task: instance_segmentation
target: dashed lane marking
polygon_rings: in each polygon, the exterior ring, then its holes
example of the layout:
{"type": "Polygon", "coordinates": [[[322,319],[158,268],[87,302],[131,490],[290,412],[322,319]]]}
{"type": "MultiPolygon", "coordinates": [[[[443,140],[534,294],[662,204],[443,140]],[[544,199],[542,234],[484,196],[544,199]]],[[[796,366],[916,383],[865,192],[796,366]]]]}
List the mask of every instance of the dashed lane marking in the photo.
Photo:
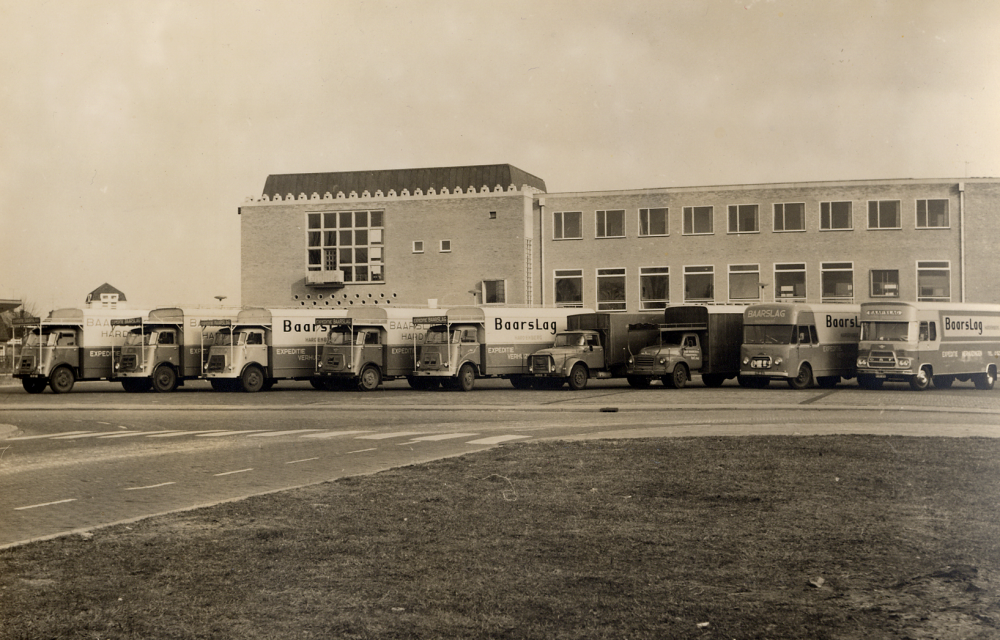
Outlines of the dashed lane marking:
{"type": "Polygon", "coordinates": [[[178,430],[163,430],[159,431],[137,432],[106,434],[96,436],[101,439],[112,438],[120,438],[142,436],[148,436],[171,433],[178,433],[178,430]]]}
{"type": "Polygon", "coordinates": [[[446,434],[440,434],[415,438],[404,444],[426,441],[439,441],[451,439],[476,436],[476,433],[448,433],[446,434]]]}
{"type": "Polygon", "coordinates": [[[317,460],[320,458],[318,457],[314,457],[312,458],[302,459],[300,460],[288,461],[284,464],[296,464],[304,462],[312,461],[317,460]]]}
{"type": "Polygon", "coordinates": [[[204,433],[210,433],[217,432],[223,430],[207,430],[205,431],[179,431],[157,434],[149,436],[151,438],[164,438],[177,437],[187,435],[194,435],[204,433]]]}
{"type": "Polygon", "coordinates": [[[357,439],[379,440],[414,435],[421,433],[422,432],[392,432],[390,433],[385,433],[361,436],[357,436],[357,439]]]}
{"type": "Polygon", "coordinates": [[[123,490],[127,491],[133,491],[149,489],[157,488],[170,485],[175,484],[175,482],[171,481],[169,482],[165,482],[153,485],[144,486],[140,487],[128,487],[123,490]]]}
{"type": "Polygon", "coordinates": [[[253,468],[246,468],[248,469],[237,470],[215,474],[214,475],[215,477],[224,476],[241,473],[248,472],[253,470],[253,468]]]}
{"type": "Polygon", "coordinates": [[[66,499],[62,500],[44,503],[26,506],[20,507],[15,508],[14,510],[25,510],[54,505],[75,501],[77,499],[66,499]]]}
{"type": "Polygon", "coordinates": [[[517,435],[505,435],[503,436],[497,436],[480,439],[467,442],[467,444],[482,445],[491,445],[513,440],[531,438],[531,436],[517,435]]]}
{"type": "Polygon", "coordinates": [[[336,431],[321,433],[308,434],[301,436],[302,438],[321,439],[325,439],[339,436],[343,436],[367,433],[371,433],[371,430],[354,430],[352,431],[336,431]]]}
{"type": "Polygon", "coordinates": [[[365,452],[373,451],[377,451],[377,448],[369,448],[367,449],[357,450],[348,452],[348,454],[360,453],[365,452]]]}
{"type": "Polygon", "coordinates": [[[325,431],[321,429],[302,429],[298,430],[274,431],[268,431],[261,433],[253,433],[248,437],[274,437],[284,435],[307,433],[321,431],[325,431]]]}
{"type": "Polygon", "coordinates": [[[255,433],[262,430],[231,430],[229,431],[223,431],[211,432],[196,434],[196,437],[214,437],[238,435],[255,433]]]}
{"type": "MultiPolygon", "coordinates": [[[[54,440],[71,439],[100,438],[109,436],[106,432],[96,432],[94,433],[90,433],[74,435],[64,435],[50,438],[54,440]]],[[[133,433],[140,434],[143,432],[130,432],[120,435],[129,435],[133,433]]]]}
{"type": "Polygon", "coordinates": [[[67,432],[56,434],[52,434],[28,436],[21,436],[6,439],[9,441],[18,441],[38,439],[61,437],[65,436],[94,433],[91,431],[75,431],[73,432],[67,432]]]}

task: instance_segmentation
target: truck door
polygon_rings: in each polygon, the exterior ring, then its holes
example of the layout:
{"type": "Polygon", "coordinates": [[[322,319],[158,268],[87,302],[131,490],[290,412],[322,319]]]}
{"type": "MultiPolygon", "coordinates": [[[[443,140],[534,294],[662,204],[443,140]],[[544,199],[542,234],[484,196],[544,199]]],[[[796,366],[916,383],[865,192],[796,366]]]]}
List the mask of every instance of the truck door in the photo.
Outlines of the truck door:
{"type": "Polygon", "coordinates": [[[382,364],[380,336],[378,329],[370,328],[359,331],[356,337],[357,359],[357,364],[356,371],[360,374],[365,364],[370,363],[382,364]]]}
{"type": "Polygon", "coordinates": [[[180,367],[180,359],[176,329],[162,329],[158,331],[157,346],[157,363],[153,363],[154,366],[160,362],[169,362],[180,367]]]}
{"type": "Polygon", "coordinates": [[[604,349],[603,349],[600,338],[597,334],[588,334],[586,337],[586,342],[584,355],[584,359],[588,367],[593,370],[602,369],[605,367],[604,349]]]}
{"type": "Polygon", "coordinates": [[[795,333],[796,349],[798,356],[795,370],[789,367],[789,374],[794,376],[797,371],[798,364],[804,361],[812,361],[815,359],[816,349],[818,346],[818,335],[815,325],[797,325],[795,333]]]}
{"type": "Polygon", "coordinates": [[[693,333],[683,334],[681,342],[681,355],[688,364],[690,369],[694,371],[701,369],[703,361],[703,355],[699,336],[693,333]]]}
{"type": "Polygon", "coordinates": [[[264,333],[263,329],[253,329],[246,332],[246,341],[243,347],[245,355],[245,363],[256,362],[268,368],[271,364],[268,359],[267,350],[264,333]]]}
{"type": "Polygon", "coordinates": [[[477,366],[481,363],[480,350],[476,327],[463,327],[454,331],[458,338],[457,352],[458,357],[454,360],[454,365],[457,366],[464,361],[469,361],[474,362],[477,366]]]}

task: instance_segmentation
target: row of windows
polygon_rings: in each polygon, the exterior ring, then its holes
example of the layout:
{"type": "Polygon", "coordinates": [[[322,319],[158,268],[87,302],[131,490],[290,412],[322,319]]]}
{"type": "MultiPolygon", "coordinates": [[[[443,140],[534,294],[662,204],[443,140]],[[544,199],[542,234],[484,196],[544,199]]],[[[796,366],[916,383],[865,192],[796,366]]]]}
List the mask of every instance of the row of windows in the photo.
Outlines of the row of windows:
{"type": "MultiPolygon", "coordinates": [[[[727,277],[728,289],[723,301],[751,303],[772,299],[776,301],[806,301],[808,292],[805,263],[774,263],[773,268],[774,296],[766,296],[765,289],[770,285],[761,283],[760,264],[740,264],[728,265],[727,277]]],[[[820,297],[825,302],[853,302],[855,295],[855,270],[852,262],[821,262],[820,267],[820,297]]],[[[916,265],[917,299],[923,301],[950,301],[951,268],[949,261],[918,261],[916,265]]],[[[596,273],[596,310],[601,311],[625,311],[627,307],[627,270],[623,268],[597,268],[596,273]]],[[[666,266],[639,267],[639,297],[641,310],[662,309],[670,303],[670,268],[666,266]]],[[[684,303],[716,302],[716,271],[714,265],[688,265],[682,269],[684,303]]],[[[584,269],[563,269],[552,272],[556,306],[584,308],[584,269]]],[[[870,298],[897,298],[900,294],[899,269],[873,269],[868,272],[867,284],[870,298]]]]}
{"type": "MultiPolygon", "coordinates": [[[[921,199],[915,203],[915,229],[949,229],[949,201],[945,199],[921,199]]],[[[854,230],[853,202],[849,201],[819,202],[819,229],[824,230],[854,230]]],[[[759,204],[727,205],[727,232],[731,234],[759,233],[761,229],[761,209],[759,204]]],[[[897,200],[868,201],[867,229],[902,229],[901,201],[897,200]]],[[[772,231],[777,232],[806,231],[806,204],[793,202],[773,204],[772,231]]],[[[715,206],[682,207],[682,235],[710,235],[715,233],[715,206]]],[[[669,236],[669,208],[638,208],[638,237],[669,236]]],[[[626,211],[622,209],[595,211],[595,238],[626,238],[626,211]]],[[[552,236],[555,240],[583,239],[583,211],[558,211],[553,213],[552,236]]]]}

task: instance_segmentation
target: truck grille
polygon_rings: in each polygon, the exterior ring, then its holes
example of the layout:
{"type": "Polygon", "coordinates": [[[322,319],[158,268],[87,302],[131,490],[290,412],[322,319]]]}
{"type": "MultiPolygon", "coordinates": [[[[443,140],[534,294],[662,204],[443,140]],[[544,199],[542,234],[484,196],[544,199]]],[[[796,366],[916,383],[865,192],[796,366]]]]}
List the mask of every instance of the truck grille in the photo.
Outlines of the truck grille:
{"type": "Polygon", "coordinates": [[[643,355],[642,354],[634,356],[633,364],[634,368],[641,369],[652,369],[655,362],[655,356],[651,355],[643,355]]]}
{"type": "Polygon", "coordinates": [[[550,373],[551,371],[551,359],[545,355],[538,355],[536,356],[532,356],[531,363],[533,373],[539,374],[550,373]]]}
{"type": "Polygon", "coordinates": [[[30,373],[34,368],[34,356],[22,356],[19,361],[18,370],[19,373],[30,373]]]}
{"type": "Polygon", "coordinates": [[[896,366],[896,359],[893,352],[878,352],[872,351],[869,357],[868,361],[869,367],[891,368],[896,366]]]}
{"type": "Polygon", "coordinates": [[[124,354],[121,358],[121,371],[131,371],[135,370],[137,362],[137,358],[135,354],[124,354]]]}
{"type": "Polygon", "coordinates": [[[327,369],[336,371],[345,369],[345,359],[343,354],[332,354],[327,357],[326,364],[327,369]]]}
{"type": "Polygon", "coordinates": [[[213,355],[209,357],[208,370],[210,372],[224,372],[226,361],[226,355],[213,355]]]}

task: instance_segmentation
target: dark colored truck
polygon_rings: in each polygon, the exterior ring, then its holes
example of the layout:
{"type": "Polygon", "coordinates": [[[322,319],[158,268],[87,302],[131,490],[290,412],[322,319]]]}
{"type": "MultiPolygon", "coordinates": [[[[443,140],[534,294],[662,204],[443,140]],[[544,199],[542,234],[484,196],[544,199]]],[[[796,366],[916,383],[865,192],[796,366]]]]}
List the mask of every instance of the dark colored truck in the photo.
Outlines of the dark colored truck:
{"type": "MultiPolygon", "coordinates": [[[[649,386],[653,379],[660,378],[666,388],[683,388],[694,373],[700,374],[704,384],[709,387],[720,387],[727,379],[738,378],[740,371],[740,353],[742,341],[744,305],[680,305],[667,307],[662,315],[663,323],[655,326],[660,336],[660,342],[643,349],[628,359],[627,375],[633,386],[649,386]]],[[[644,324],[631,325],[632,331],[645,331],[652,327],[644,324]]]]}
{"type": "MultiPolygon", "coordinates": [[[[657,340],[658,331],[654,323],[661,317],[658,313],[635,313],[629,314],[598,312],[573,315],[567,318],[567,330],[557,333],[553,346],[536,352],[531,356],[529,368],[534,388],[557,388],[568,382],[571,389],[584,389],[590,377],[599,379],[625,377],[629,356],[657,340]],[[649,328],[629,331],[628,326],[646,324],[649,328]]],[[[642,383],[629,377],[629,384],[642,383]]]]}

